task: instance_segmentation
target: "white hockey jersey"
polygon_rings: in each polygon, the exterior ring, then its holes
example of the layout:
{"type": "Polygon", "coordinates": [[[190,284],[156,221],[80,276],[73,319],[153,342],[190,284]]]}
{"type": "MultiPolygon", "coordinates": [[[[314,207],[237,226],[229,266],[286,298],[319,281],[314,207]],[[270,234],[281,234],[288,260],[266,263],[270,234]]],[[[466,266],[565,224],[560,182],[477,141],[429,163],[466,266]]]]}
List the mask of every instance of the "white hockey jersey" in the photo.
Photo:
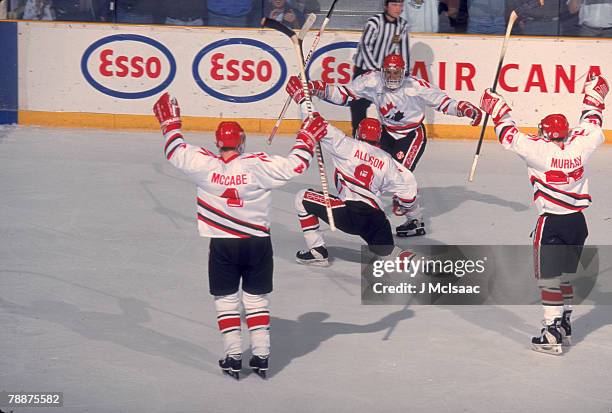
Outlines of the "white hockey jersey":
{"type": "Polygon", "coordinates": [[[587,163],[594,150],[603,143],[605,139],[601,127],[601,112],[590,110],[584,110],[579,126],[571,131],[562,148],[552,142],[541,137],[524,134],[517,129],[509,114],[505,115],[495,129],[500,141],[505,148],[518,154],[527,164],[529,177],[534,193],[534,201],[540,215],[547,213],[559,215],[563,215],[581,211],[589,206],[592,200],[588,188],[587,163]]]}
{"type": "Polygon", "coordinates": [[[313,155],[308,146],[297,141],[287,158],[263,153],[247,153],[235,156],[226,160],[208,150],[185,143],[180,130],[173,130],[164,136],[164,150],[166,158],[176,167],[185,173],[189,179],[197,185],[197,210],[198,228],[200,236],[214,238],[234,238],[267,237],[270,233],[270,220],[269,216],[271,200],[270,190],[281,186],[291,179],[305,172],[308,167],[313,155]]]}
{"type": "Polygon", "coordinates": [[[384,192],[393,193],[404,208],[411,208],[416,201],[417,193],[417,183],[413,174],[407,169],[395,162],[391,156],[381,149],[367,143],[346,136],[342,131],[330,124],[327,130],[327,136],[321,140],[321,147],[331,154],[334,167],[334,181],[340,198],[344,201],[360,201],[378,209],[383,209],[383,204],[381,198],[384,192]]]}
{"type": "Polygon", "coordinates": [[[348,85],[327,85],[323,96],[317,94],[318,97],[330,103],[347,106],[353,99],[366,98],[376,105],[379,118],[384,127],[394,139],[402,138],[421,125],[424,119],[424,110],[429,107],[441,113],[457,116],[457,101],[435,86],[419,78],[408,76],[404,79],[402,86],[395,90],[391,90],[385,87],[380,71],[370,71],[356,78],[348,85]]]}

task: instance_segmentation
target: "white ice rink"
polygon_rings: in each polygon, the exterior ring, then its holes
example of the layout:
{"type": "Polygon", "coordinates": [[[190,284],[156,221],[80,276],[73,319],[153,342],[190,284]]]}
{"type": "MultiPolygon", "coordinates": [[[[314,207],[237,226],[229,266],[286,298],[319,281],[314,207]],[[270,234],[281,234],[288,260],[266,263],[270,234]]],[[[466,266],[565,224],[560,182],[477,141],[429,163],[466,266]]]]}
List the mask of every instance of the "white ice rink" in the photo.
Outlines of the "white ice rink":
{"type": "MultiPolygon", "coordinates": [[[[298,189],[319,185],[315,169],[273,194],[272,237],[275,253],[275,290],[272,296],[272,348],[270,377],[266,382],[245,370],[239,383],[221,374],[216,362],[223,351],[206,275],[208,241],[197,236],[195,218],[195,188],[163,156],[160,133],[3,127],[0,131],[0,391],[64,392],[63,409],[12,409],[17,413],[28,411],[76,412],[329,412],[573,412],[611,413],[612,407],[612,306],[578,306],[574,314],[574,347],[560,358],[528,350],[529,338],[540,330],[540,306],[413,306],[366,306],[360,305],[359,238],[326,232],[333,265],[326,269],[295,265],[294,251],[305,247],[294,209],[293,196],[298,189]]],[[[475,183],[465,184],[476,142],[430,141],[417,173],[429,234],[409,242],[456,244],[527,244],[537,215],[523,162],[493,141],[484,145],[475,183]]],[[[612,244],[612,147],[603,147],[594,154],[590,170],[593,206],[586,211],[590,234],[588,244],[612,244]]],[[[247,149],[286,154],[294,140],[280,137],[268,148],[262,136],[248,136],[247,149]]],[[[187,141],[213,149],[211,134],[187,132],[187,141]]]]}

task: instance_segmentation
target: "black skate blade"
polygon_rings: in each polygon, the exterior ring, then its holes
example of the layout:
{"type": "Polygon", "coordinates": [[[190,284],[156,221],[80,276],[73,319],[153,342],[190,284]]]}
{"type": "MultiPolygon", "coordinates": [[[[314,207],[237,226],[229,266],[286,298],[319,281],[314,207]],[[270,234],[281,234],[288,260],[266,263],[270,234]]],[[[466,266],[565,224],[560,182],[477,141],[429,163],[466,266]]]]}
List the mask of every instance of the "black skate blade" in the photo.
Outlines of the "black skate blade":
{"type": "Polygon", "coordinates": [[[426,234],[425,230],[421,229],[417,230],[418,231],[407,233],[409,232],[401,231],[397,231],[396,234],[397,237],[411,237],[422,236],[426,235],[426,234]]]}
{"type": "Polygon", "coordinates": [[[532,344],[531,347],[532,350],[537,352],[558,356],[562,355],[563,351],[561,345],[562,344],[552,345],[544,345],[532,344]]]}
{"type": "Polygon", "coordinates": [[[253,372],[263,379],[265,380],[267,378],[266,373],[267,370],[257,369],[259,368],[253,368],[253,372]]]}
{"type": "Polygon", "coordinates": [[[222,370],[225,376],[226,375],[227,375],[233,378],[237,381],[239,381],[239,371],[234,371],[230,369],[226,370],[224,369],[222,370]]]}

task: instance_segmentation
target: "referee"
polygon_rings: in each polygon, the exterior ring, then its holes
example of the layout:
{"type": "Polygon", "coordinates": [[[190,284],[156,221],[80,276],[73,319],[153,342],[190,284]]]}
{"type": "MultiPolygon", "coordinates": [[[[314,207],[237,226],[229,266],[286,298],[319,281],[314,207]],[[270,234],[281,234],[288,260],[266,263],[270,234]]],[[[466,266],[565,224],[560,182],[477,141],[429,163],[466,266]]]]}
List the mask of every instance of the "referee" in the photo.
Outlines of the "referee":
{"type": "MultiPolygon", "coordinates": [[[[400,54],[406,63],[406,71],[409,67],[408,36],[408,25],[406,20],[401,17],[404,0],[384,0],[384,12],[372,16],[367,22],[358,46],[357,52],[354,59],[355,65],[353,79],[369,71],[381,69],[383,60],[388,54],[400,54]]],[[[366,117],[367,110],[371,103],[366,99],[359,99],[351,103],[351,113],[353,137],[361,120],[366,117]]]]}

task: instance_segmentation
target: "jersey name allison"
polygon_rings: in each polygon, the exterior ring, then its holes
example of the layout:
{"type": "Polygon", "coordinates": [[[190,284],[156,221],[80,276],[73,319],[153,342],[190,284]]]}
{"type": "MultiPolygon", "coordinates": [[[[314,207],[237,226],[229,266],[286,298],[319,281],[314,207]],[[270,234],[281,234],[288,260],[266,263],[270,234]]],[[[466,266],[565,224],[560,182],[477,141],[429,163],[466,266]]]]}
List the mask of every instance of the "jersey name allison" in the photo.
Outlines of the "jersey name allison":
{"type": "Polygon", "coordinates": [[[199,234],[204,237],[219,238],[235,238],[266,237],[270,235],[270,220],[269,215],[271,200],[270,190],[283,185],[292,178],[305,172],[312,158],[312,154],[306,145],[299,142],[293,147],[288,157],[272,156],[262,152],[254,153],[237,154],[226,160],[208,150],[185,143],[180,132],[175,130],[165,134],[165,155],[172,164],[186,174],[189,179],[197,185],[197,214],[199,234]]]}
{"type": "Polygon", "coordinates": [[[398,197],[403,206],[409,207],[415,202],[417,193],[417,184],[413,174],[407,169],[393,161],[392,157],[381,149],[362,141],[350,138],[330,123],[327,135],[321,142],[321,147],[332,155],[335,168],[334,175],[334,181],[340,197],[343,201],[360,201],[378,209],[383,209],[383,203],[381,199],[384,192],[390,192],[398,197]]]}
{"type": "Polygon", "coordinates": [[[546,213],[562,215],[581,211],[589,206],[592,198],[589,194],[587,172],[587,162],[596,148],[604,142],[604,136],[599,126],[582,118],[579,126],[571,131],[562,148],[543,138],[522,133],[517,129],[513,121],[508,116],[495,127],[503,147],[516,153],[527,162],[529,178],[534,192],[534,201],[540,215],[546,213]]]}
{"type": "Polygon", "coordinates": [[[381,123],[394,139],[400,139],[404,137],[422,123],[424,119],[424,109],[431,108],[445,114],[457,116],[457,101],[435,86],[421,79],[408,76],[404,79],[402,86],[395,90],[389,90],[385,86],[379,71],[372,71],[355,78],[351,84],[346,86],[326,85],[324,96],[316,96],[322,99],[338,105],[347,105],[354,99],[365,98],[376,104],[381,123]]]}

